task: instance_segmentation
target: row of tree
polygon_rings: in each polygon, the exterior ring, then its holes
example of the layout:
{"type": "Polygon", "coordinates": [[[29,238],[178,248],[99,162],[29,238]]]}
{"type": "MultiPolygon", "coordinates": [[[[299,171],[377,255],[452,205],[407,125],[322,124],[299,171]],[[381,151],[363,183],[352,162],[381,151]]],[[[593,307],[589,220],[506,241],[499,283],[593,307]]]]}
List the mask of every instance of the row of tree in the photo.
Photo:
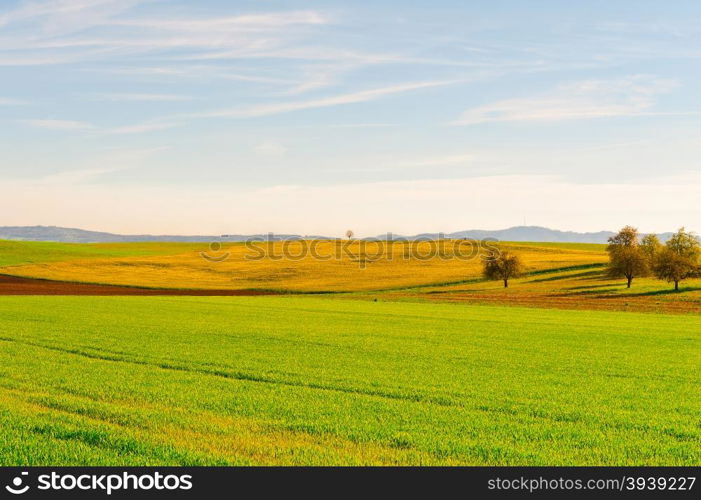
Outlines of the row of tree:
{"type": "Polygon", "coordinates": [[[642,237],[636,228],[627,225],[614,236],[609,238],[607,250],[610,260],[608,271],[610,277],[617,278],[622,277],[627,279],[627,285],[629,289],[634,279],[638,277],[653,276],[674,284],[675,290],[679,291],[679,283],[685,279],[701,276],[701,243],[696,235],[681,228],[663,245],[655,234],[648,234],[642,237]]]}
{"type": "MultiPolygon", "coordinates": [[[[642,236],[637,229],[631,226],[626,226],[608,240],[607,250],[610,260],[607,273],[613,278],[627,278],[627,288],[631,288],[634,278],[652,276],[674,283],[674,289],[678,291],[680,282],[691,277],[701,277],[701,242],[697,236],[682,227],[663,245],[656,234],[649,234],[642,236]]],[[[485,257],[483,274],[486,279],[503,281],[504,287],[508,287],[509,279],[522,276],[524,268],[519,256],[506,251],[496,251],[485,257]]]]}

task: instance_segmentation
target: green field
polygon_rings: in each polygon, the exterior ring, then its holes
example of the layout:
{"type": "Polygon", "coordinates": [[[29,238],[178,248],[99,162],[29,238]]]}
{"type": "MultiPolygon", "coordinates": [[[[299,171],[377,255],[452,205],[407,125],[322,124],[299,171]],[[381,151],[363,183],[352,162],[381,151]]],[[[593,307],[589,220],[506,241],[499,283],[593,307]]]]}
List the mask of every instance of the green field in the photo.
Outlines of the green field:
{"type": "Polygon", "coordinates": [[[319,464],[677,465],[701,463],[701,316],[677,315],[351,300],[305,297],[4,297],[0,297],[0,465],[319,464]]]}
{"type": "Polygon", "coordinates": [[[195,243],[169,243],[157,242],[131,243],[105,243],[83,244],[51,242],[0,240],[0,267],[53,262],[87,259],[169,255],[206,248],[206,245],[195,243]]]}

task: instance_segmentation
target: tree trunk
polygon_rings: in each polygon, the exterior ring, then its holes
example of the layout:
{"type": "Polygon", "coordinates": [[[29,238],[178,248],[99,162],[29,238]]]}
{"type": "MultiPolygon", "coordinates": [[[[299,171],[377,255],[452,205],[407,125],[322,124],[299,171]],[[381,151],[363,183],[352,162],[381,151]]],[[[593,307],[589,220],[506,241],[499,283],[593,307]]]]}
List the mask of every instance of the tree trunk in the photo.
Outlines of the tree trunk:
{"type": "Polygon", "coordinates": [[[675,281],[674,284],[675,282],[675,291],[679,291],[679,281],[675,281]]]}
{"type": "Polygon", "coordinates": [[[504,283],[504,288],[508,288],[508,279],[504,279],[503,281],[504,283]]]}
{"type": "Polygon", "coordinates": [[[628,277],[627,280],[627,288],[631,288],[631,284],[632,284],[633,277],[628,277]]]}

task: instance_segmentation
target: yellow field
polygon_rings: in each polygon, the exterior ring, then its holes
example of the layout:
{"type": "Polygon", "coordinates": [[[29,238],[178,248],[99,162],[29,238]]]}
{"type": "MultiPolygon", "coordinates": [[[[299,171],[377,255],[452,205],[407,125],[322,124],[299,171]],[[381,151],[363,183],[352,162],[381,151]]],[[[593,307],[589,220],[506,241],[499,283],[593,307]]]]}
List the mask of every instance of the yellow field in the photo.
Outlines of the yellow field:
{"type": "MultiPolygon", "coordinates": [[[[440,248],[441,256],[435,255],[439,250],[436,243],[385,243],[319,241],[311,242],[274,243],[270,248],[261,243],[257,250],[252,250],[243,244],[230,244],[212,252],[205,243],[198,250],[189,245],[180,248],[170,243],[166,248],[170,255],[100,256],[72,256],[63,261],[37,262],[0,267],[0,272],[17,276],[91,283],[101,283],[163,288],[214,289],[261,289],[300,292],[343,292],[368,291],[463,282],[480,277],[482,260],[473,254],[478,250],[471,242],[443,241],[440,248]],[[264,249],[267,256],[256,260],[250,258],[262,255],[264,249]],[[316,257],[305,251],[313,246],[316,257]],[[278,258],[286,249],[288,258],[278,258]],[[463,259],[454,258],[456,254],[463,255],[463,259]]],[[[505,244],[501,247],[520,254],[529,272],[605,263],[607,257],[601,245],[505,244]]]]}
{"type": "Polygon", "coordinates": [[[0,273],[17,276],[86,283],[94,283],[156,288],[222,290],[263,290],[300,293],[343,292],[356,294],[359,298],[479,303],[574,309],[595,309],[687,313],[701,313],[701,280],[689,280],[682,283],[681,293],[674,293],[670,284],[651,278],[635,279],[632,290],[627,289],[623,280],[610,280],[605,273],[607,258],[604,245],[539,243],[499,243],[500,247],[519,255],[525,264],[526,276],[512,280],[509,289],[503,289],[501,282],[489,282],[481,279],[483,246],[479,247],[473,242],[446,240],[439,245],[434,242],[370,242],[316,241],[261,243],[254,249],[238,242],[211,250],[207,244],[161,244],[79,245],[0,242],[0,273]]]}

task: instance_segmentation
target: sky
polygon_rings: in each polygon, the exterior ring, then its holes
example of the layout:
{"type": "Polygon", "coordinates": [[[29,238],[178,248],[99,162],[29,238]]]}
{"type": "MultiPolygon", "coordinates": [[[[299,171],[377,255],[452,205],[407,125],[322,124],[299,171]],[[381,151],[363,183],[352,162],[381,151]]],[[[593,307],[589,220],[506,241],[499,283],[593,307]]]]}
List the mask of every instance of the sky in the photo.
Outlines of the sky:
{"type": "Polygon", "coordinates": [[[613,230],[630,223],[644,231],[701,230],[701,70],[701,3],[695,1],[477,2],[438,0],[425,1],[123,0],[0,0],[0,225],[53,225],[132,234],[240,234],[269,232],[341,236],[350,228],[359,236],[503,228],[525,224],[580,231],[613,230]]]}

